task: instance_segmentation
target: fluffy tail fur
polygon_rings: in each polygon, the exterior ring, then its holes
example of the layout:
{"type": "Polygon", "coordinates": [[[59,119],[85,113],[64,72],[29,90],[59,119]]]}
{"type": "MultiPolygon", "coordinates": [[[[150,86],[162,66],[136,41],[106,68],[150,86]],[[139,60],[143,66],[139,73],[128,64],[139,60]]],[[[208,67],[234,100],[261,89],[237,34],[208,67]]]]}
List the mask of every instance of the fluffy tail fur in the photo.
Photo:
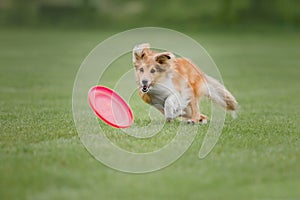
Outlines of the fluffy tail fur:
{"type": "Polygon", "coordinates": [[[235,112],[238,108],[238,104],[235,98],[234,97],[220,82],[213,78],[207,75],[205,75],[206,84],[206,88],[205,95],[215,103],[221,106],[227,110],[229,111],[233,111],[231,113],[234,118],[236,117],[236,113],[235,112]]]}

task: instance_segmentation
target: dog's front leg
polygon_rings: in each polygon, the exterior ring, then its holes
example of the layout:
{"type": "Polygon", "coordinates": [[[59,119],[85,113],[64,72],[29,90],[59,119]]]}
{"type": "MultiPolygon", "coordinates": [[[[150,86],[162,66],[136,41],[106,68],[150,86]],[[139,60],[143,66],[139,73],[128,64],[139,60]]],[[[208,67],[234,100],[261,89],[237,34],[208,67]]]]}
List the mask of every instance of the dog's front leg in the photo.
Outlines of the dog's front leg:
{"type": "Polygon", "coordinates": [[[184,114],[183,112],[181,103],[179,99],[179,96],[175,94],[172,94],[166,98],[164,105],[164,112],[166,120],[169,122],[176,118],[176,117],[180,116],[184,114]]]}

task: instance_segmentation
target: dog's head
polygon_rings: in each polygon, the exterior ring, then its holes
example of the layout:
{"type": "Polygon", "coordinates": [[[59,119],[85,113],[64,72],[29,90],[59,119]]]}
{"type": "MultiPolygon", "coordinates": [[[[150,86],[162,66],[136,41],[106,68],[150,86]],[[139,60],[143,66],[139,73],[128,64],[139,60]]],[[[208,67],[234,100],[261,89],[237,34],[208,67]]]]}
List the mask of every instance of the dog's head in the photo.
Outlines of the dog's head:
{"type": "Polygon", "coordinates": [[[146,93],[157,83],[163,80],[168,74],[170,67],[172,63],[175,58],[174,54],[167,52],[158,53],[154,51],[150,50],[150,44],[141,44],[137,45],[133,48],[133,62],[135,69],[136,80],[142,92],[146,93]]]}

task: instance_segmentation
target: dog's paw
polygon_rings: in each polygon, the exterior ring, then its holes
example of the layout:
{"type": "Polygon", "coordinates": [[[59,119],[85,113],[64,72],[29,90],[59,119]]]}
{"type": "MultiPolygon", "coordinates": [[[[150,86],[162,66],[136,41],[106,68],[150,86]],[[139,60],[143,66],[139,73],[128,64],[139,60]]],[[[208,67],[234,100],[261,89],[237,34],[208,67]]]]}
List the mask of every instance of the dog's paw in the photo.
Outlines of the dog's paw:
{"type": "Polygon", "coordinates": [[[171,122],[174,120],[171,118],[166,118],[166,122],[170,123],[171,122]]]}
{"type": "Polygon", "coordinates": [[[187,124],[189,124],[194,125],[195,123],[196,122],[190,119],[188,121],[187,119],[187,124]]]}
{"type": "Polygon", "coordinates": [[[199,120],[198,120],[200,124],[207,124],[208,122],[208,117],[202,114],[200,114],[200,116],[199,120]]]}
{"type": "Polygon", "coordinates": [[[208,122],[208,120],[206,119],[200,119],[199,122],[201,124],[207,124],[208,122]]]}

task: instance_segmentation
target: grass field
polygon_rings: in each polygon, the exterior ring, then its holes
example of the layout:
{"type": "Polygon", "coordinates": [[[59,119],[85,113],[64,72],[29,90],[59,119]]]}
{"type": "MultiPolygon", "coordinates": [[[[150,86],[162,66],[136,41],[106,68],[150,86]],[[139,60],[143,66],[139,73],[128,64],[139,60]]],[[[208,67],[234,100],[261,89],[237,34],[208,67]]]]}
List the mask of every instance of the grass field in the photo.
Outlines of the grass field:
{"type": "MultiPolygon", "coordinates": [[[[197,156],[203,139],[205,127],[200,127],[199,132],[192,146],[182,157],[169,167],[153,173],[136,175],[123,173],[110,169],[93,158],[85,149],[79,139],[73,122],[72,111],[72,90],[77,70],[89,51],[101,41],[113,34],[113,32],[87,31],[20,30],[0,30],[0,149],[0,200],[31,199],[38,200],[49,199],[150,199],[218,199],[293,200],[300,199],[300,122],[300,92],[300,37],[298,32],[268,31],[264,33],[245,33],[241,32],[213,33],[186,33],[195,39],[206,48],[218,66],[226,86],[233,92],[240,104],[241,110],[236,121],[227,116],[221,137],[214,149],[204,160],[199,160],[197,156]]],[[[162,136],[160,140],[169,140],[172,134],[168,136],[162,136]]],[[[126,140],[122,145],[129,148],[131,144],[126,140]]],[[[136,123],[143,123],[136,115],[136,123]]]]}

